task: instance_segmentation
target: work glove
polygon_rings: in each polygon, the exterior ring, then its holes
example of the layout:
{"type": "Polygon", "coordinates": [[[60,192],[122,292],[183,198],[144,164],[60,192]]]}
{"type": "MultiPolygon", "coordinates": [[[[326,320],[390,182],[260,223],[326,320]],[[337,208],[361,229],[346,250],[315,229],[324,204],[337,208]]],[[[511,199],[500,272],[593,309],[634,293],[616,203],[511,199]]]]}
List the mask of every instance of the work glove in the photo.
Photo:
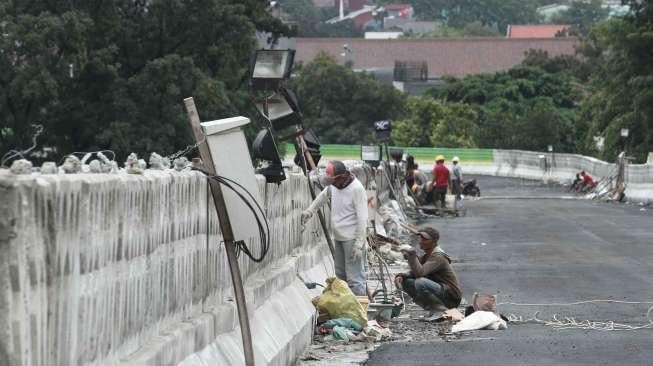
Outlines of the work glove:
{"type": "Polygon", "coordinates": [[[312,217],[313,216],[313,212],[309,210],[306,210],[302,212],[301,217],[301,231],[303,232],[305,228],[305,226],[312,217]]]}
{"type": "Polygon", "coordinates": [[[367,241],[366,237],[362,237],[355,240],[351,251],[351,256],[352,260],[356,260],[357,261],[361,259],[363,255],[363,251],[366,249],[367,241]]]}

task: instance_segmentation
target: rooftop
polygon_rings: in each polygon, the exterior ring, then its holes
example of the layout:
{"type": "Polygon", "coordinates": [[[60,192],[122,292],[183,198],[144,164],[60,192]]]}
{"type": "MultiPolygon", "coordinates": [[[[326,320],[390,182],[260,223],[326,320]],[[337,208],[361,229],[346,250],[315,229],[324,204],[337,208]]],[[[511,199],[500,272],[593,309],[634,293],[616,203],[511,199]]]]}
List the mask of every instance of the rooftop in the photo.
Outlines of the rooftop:
{"type": "Polygon", "coordinates": [[[528,39],[498,38],[482,37],[484,38],[451,38],[378,40],[357,38],[296,38],[297,50],[295,60],[299,62],[311,62],[321,51],[330,54],[339,64],[344,64],[343,45],[347,44],[352,53],[355,69],[393,68],[396,60],[428,61],[429,77],[450,76],[462,76],[470,74],[491,73],[508,69],[522,62],[525,56],[525,52],[531,49],[541,49],[547,51],[550,56],[575,53],[575,46],[579,40],[573,37],[528,39]]]}
{"type": "Polygon", "coordinates": [[[511,38],[555,38],[558,33],[570,27],[570,25],[548,24],[542,24],[540,25],[508,25],[506,37],[511,38]]]}

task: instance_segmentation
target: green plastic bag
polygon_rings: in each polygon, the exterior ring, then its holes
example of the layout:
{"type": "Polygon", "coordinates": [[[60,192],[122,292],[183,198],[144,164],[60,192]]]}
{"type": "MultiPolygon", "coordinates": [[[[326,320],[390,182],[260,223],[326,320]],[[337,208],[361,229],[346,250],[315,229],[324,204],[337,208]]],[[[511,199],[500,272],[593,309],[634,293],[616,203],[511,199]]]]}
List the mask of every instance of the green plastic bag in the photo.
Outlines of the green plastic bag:
{"type": "Polygon", "coordinates": [[[346,282],[335,277],[331,277],[326,280],[327,286],[321,295],[313,299],[313,304],[319,311],[327,313],[331,319],[344,318],[349,318],[357,322],[364,328],[367,324],[367,315],[359,301],[349,288],[346,282]]]}
{"type": "Polygon", "coordinates": [[[356,321],[352,319],[348,318],[338,318],[336,319],[332,319],[325,322],[326,327],[331,328],[333,328],[337,326],[344,327],[352,330],[358,332],[362,331],[363,327],[356,321]]]}

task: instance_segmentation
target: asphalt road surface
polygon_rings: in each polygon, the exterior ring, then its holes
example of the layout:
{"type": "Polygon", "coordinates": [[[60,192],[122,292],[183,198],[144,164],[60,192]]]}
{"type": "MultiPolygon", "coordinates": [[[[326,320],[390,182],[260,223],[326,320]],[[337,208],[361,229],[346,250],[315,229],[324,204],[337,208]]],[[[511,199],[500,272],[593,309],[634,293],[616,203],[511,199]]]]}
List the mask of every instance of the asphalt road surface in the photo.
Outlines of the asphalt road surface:
{"type": "MultiPolygon", "coordinates": [[[[487,199],[465,202],[468,216],[457,218],[435,218],[419,224],[434,225],[441,233],[441,245],[455,260],[454,266],[462,285],[465,298],[470,299],[474,292],[498,294],[499,312],[530,318],[537,312],[540,319],[573,317],[577,320],[610,321],[636,326],[648,324],[646,312],[653,304],[629,304],[607,303],[560,306],[530,306],[500,305],[504,302],[547,304],[599,299],[653,302],[653,208],[582,200],[563,200],[550,197],[568,195],[565,189],[521,180],[486,177],[477,177],[484,197],[500,196],[543,197],[532,199],[487,199]]],[[[558,330],[549,326],[533,323],[509,324],[508,329],[500,331],[480,330],[450,342],[434,338],[432,342],[410,343],[397,342],[384,344],[370,354],[369,365],[653,365],[653,327],[634,331],[609,331],[574,329],[558,330]]]]}

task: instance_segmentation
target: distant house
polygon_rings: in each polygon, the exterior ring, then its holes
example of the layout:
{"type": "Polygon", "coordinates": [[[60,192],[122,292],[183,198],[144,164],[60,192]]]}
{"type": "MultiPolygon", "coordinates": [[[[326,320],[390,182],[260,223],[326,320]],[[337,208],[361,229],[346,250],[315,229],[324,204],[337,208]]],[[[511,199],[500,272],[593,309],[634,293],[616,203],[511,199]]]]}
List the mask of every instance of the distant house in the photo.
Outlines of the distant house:
{"type": "Polygon", "coordinates": [[[420,21],[408,20],[401,18],[393,18],[395,19],[386,18],[384,21],[384,30],[389,31],[399,31],[407,33],[412,33],[417,34],[422,33],[426,33],[434,31],[438,26],[435,22],[431,21],[420,21]]]}
{"type": "Polygon", "coordinates": [[[414,12],[413,7],[409,4],[400,4],[393,3],[385,5],[381,8],[386,11],[385,19],[394,19],[398,18],[408,20],[412,20],[414,16],[414,12]]]}
{"type": "MultiPolygon", "coordinates": [[[[553,17],[561,12],[568,10],[570,7],[569,3],[577,1],[585,1],[583,0],[572,0],[570,1],[550,4],[537,8],[537,13],[543,17],[545,21],[550,21],[553,17]]],[[[609,17],[616,16],[621,16],[627,14],[630,10],[629,5],[622,5],[620,0],[604,0],[602,3],[602,8],[607,9],[609,17]]]]}
{"type": "MultiPolygon", "coordinates": [[[[371,26],[371,23],[375,22],[376,18],[378,14],[376,6],[370,6],[366,5],[361,9],[352,11],[342,16],[338,16],[333,18],[326,21],[326,23],[331,24],[335,24],[345,20],[351,20],[358,29],[364,29],[368,26],[371,26]]],[[[376,28],[373,25],[372,28],[376,28]]],[[[380,21],[379,26],[380,28],[380,21]]]]}
{"type": "Polygon", "coordinates": [[[537,24],[539,25],[508,25],[506,35],[507,38],[554,38],[563,34],[565,30],[570,28],[570,25],[537,24]]]}

